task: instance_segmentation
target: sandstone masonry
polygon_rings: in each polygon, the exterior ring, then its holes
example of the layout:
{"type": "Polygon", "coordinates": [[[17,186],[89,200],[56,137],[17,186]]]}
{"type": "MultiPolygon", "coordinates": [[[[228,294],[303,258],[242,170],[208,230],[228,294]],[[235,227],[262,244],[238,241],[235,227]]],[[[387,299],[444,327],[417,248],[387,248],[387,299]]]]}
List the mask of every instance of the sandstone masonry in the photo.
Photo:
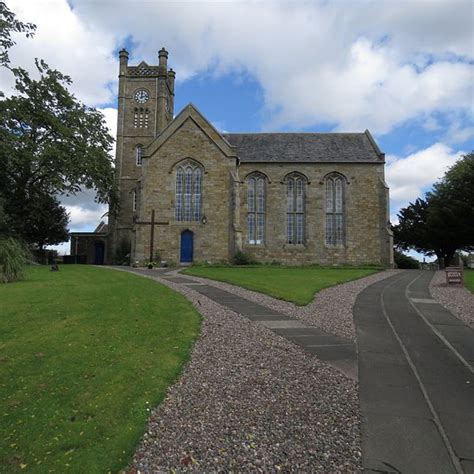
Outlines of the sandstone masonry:
{"type": "Polygon", "coordinates": [[[174,118],[174,72],[167,67],[168,54],[163,48],[159,53],[159,66],[151,66],[143,62],[136,66],[128,66],[128,54],[124,49],[120,52],[116,178],[121,204],[119,215],[110,217],[105,261],[112,262],[114,253],[125,242],[130,242],[133,261],[146,262],[151,257],[175,263],[186,261],[217,263],[230,261],[239,250],[262,262],[278,262],[297,265],[314,263],[326,265],[359,264],[393,265],[392,237],[389,227],[389,192],[384,180],[384,156],[368,132],[354,134],[306,133],[220,134],[191,103],[174,118]],[[303,190],[300,230],[304,236],[300,244],[289,243],[289,193],[288,176],[301,177],[303,190]],[[253,195],[248,181],[251,176],[260,176],[265,184],[257,197],[263,238],[251,239],[253,195]],[[334,200],[338,201],[338,240],[329,244],[328,233],[335,231],[328,224],[330,206],[335,206],[334,200]],[[338,194],[331,198],[327,182],[330,176],[338,177],[338,194]],[[199,171],[197,176],[179,178],[177,173],[191,173],[191,169],[199,171]],[[151,217],[154,210],[155,220],[152,237],[151,217]]]}

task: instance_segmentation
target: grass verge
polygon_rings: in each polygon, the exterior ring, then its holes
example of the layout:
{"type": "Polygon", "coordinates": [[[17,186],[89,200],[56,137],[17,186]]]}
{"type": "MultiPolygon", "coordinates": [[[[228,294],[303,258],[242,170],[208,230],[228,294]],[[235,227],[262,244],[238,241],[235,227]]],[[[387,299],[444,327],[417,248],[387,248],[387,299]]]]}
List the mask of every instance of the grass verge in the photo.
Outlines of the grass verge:
{"type": "Polygon", "coordinates": [[[189,302],[182,296],[155,282],[127,273],[84,266],[62,266],[60,272],[51,272],[47,266],[30,268],[25,281],[0,285],[0,472],[115,472],[127,465],[144,430],[150,409],[162,400],[168,387],[178,376],[199,331],[200,317],[189,302]]]}
{"type": "Polygon", "coordinates": [[[183,273],[225,282],[269,295],[273,297],[294,303],[300,306],[310,304],[317,292],[325,288],[363,277],[381,271],[381,268],[372,267],[354,268],[329,268],[309,266],[297,267],[263,266],[226,266],[222,267],[202,266],[194,266],[186,269],[183,273]]]}
{"type": "Polygon", "coordinates": [[[474,270],[466,269],[464,273],[464,281],[465,287],[471,291],[473,294],[474,292],[474,270]]]}

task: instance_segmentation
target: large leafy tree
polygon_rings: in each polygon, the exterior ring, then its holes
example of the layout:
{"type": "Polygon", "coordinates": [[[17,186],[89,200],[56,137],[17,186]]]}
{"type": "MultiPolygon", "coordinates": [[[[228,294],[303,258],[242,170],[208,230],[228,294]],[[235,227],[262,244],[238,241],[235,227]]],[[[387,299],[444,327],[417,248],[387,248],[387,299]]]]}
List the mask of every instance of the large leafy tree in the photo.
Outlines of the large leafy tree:
{"type": "MultiPolygon", "coordinates": [[[[77,193],[83,188],[95,188],[97,202],[115,204],[112,159],[109,153],[113,140],[109,133],[102,113],[81,103],[67,88],[72,83],[69,77],[49,67],[42,61],[37,60],[36,65],[39,75],[39,79],[32,79],[27,71],[21,68],[12,68],[16,78],[16,95],[0,100],[0,182],[4,191],[5,210],[12,229],[19,236],[31,242],[31,237],[28,233],[28,223],[34,223],[36,215],[26,213],[35,208],[30,205],[39,196],[50,210],[55,210],[62,223],[67,224],[63,211],[58,211],[59,203],[54,196],[77,193]],[[22,205],[23,211],[17,212],[22,205]]],[[[53,233],[42,241],[50,243],[58,233],[53,233]]],[[[35,240],[40,246],[42,240],[35,240]]]]}
{"type": "Polygon", "coordinates": [[[457,250],[472,250],[474,246],[474,152],[470,152],[450,168],[441,181],[435,184],[432,191],[427,194],[425,199],[418,199],[399,212],[399,224],[393,228],[395,244],[398,248],[403,250],[414,249],[426,255],[436,255],[444,265],[449,265],[457,250]]]}

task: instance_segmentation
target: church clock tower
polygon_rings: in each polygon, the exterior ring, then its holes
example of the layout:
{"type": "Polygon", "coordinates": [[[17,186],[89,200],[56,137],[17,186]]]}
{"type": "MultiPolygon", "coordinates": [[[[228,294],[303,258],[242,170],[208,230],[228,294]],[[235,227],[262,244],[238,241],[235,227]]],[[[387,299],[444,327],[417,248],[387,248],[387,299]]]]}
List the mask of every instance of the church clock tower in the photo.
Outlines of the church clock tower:
{"type": "Polygon", "coordinates": [[[132,236],[133,221],[137,208],[139,188],[137,184],[142,175],[142,157],[144,149],[160,134],[173,119],[174,111],[174,90],[175,72],[171,69],[167,69],[168,52],[163,48],[158,53],[159,58],[158,65],[152,66],[143,61],[136,66],[128,66],[128,53],[124,48],[119,53],[120,64],[119,70],[118,113],[115,170],[115,181],[120,202],[120,210],[116,216],[109,216],[109,231],[108,260],[112,262],[116,249],[124,242],[131,242],[132,236]]]}

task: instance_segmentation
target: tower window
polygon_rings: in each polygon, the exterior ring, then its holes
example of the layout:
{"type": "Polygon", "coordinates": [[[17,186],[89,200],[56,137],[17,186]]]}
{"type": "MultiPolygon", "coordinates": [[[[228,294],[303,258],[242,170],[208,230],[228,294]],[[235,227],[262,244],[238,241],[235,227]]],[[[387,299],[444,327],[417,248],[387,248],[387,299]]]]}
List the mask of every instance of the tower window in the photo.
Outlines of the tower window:
{"type": "Polygon", "coordinates": [[[142,166],[143,150],[143,146],[141,145],[137,145],[135,149],[136,165],[138,166],[142,166]]]}
{"type": "Polygon", "coordinates": [[[136,212],[137,210],[137,192],[134,190],[132,193],[132,208],[133,212],[136,212]]]}

